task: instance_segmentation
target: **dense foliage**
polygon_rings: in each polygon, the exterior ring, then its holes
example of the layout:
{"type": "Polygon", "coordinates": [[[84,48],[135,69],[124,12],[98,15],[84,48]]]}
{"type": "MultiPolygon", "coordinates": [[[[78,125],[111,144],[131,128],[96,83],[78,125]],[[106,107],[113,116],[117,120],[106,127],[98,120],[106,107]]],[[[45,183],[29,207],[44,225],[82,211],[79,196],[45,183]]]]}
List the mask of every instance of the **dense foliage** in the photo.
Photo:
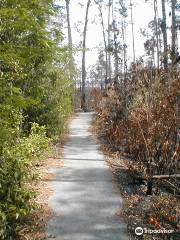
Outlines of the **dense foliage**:
{"type": "Polygon", "coordinates": [[[71,112],[71,103],[70,80],[67,66],[69,60],[67,48],[61,46],[62,39],[62,34],[59,27],[55,21],[58,10],[53,4],[53,0],[35,0],[31,1],[25,0],[2,0],[0,3],[0,95],[0,198],[0,239],[15,239],[18,228],[18,222],[32,210],[31,199],[33,195],[27,185],[34,179],[33,167],[37,159],[48,147],[49,139],[45,136],[52,137],[58,136],[63,130],[65,121],[71,112]]]}

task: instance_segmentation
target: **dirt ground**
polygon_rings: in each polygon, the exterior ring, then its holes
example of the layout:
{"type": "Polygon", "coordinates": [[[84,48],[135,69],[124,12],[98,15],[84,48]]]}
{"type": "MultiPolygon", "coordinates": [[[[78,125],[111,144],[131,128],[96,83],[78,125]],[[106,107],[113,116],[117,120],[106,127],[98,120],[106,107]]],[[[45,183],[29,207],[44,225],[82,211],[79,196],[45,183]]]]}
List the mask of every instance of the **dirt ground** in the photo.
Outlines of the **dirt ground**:
{"type": "Polygon", "coordinates": [[[63,162],[61,158],[62,154],[62,150],[65,143],[68,139],[68,133],[67,133],[62,136],[62,140],[53,144],[51,153],[48,157],[41,161],[36,165],[36,169],[39,176],[37,183],[33,186],[33,189],[36,193],[35,203],[36,207],[32,214],[26,219],[24,223],[22,223],[23,226],[19,233],[19,240],[43,240],[47,239],[46,233],[46,229],[47,223],[49,219],[52,215],[52,211],[48,206],[48,200],[51,195],[52,195],[53,191],[48,185],[48,181],[53,177],[53,174],[49,172],[49,169],[54,167],[58,168],[62,168],[63,166],[63,162]]]}
{"type": "Polygon", "coordinates": [[[148,240],[158,240],[163,239],[172,240],[176,240],[180,239],[180,198],[170,193],[165,189],[161,189],[161,183],[158,185],[154,185],[153,192],[153,196],[146,195],[147,186],[146,182],[133,182],[133,173],[130,168],[131,164],[127,156],[118,151],[116,152],[107,145],[103,144],[100,140],[101,144],[101,149],[106,156],[107,161],[114,175],[114,178],[118,185],[121,195],[124,200],[123,208],[118,213],[121,218],[123,218],[127,225],[127,229],[131,240],[141,239],[148,240]],[[140,237],[135,236],[135,231],[136,227],[140,227],[152,230],[157,230],[166,229],[174,231],[173,234],[145,234],[140,237]]]}

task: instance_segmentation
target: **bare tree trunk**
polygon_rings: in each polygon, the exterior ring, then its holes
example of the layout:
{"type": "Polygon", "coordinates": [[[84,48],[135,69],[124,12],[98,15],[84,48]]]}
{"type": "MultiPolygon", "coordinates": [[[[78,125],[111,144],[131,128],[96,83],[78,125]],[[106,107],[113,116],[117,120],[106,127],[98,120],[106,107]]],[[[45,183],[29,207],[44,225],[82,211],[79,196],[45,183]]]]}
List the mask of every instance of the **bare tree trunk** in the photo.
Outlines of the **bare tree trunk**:
{"type": "Polygon", "coordinates": [[[116,20],[114,18],[114,1],[112,0],[112,24],[114,35],[114,65],[115,69],[114,76],[115,81],[119,82],[118,81],[119,71],[119,67],[118,52],[118,46],[117,35],[117,31],[116,20]]]}
{"type": "Polygon", "coordinates": [[[176,0],[171,0],[172,16],[172,26],[171,30],[172,36],[171,54],[172,61],[172,65],[175,65],[176,61],[176,19],[175,12],[176,0]]]}
{"type": "Polygon", "coordinates": [[[156,29],[155,32],[156,38],[157,52],[157,67],[159,70],[159,39],[158,30],[158,26],[157,19],[158,21],[157,6],[157,0],[154,0],[154,14],[155,28],[156,29]]]}
{"type": "Polygon", "coordinates": [[[110,45],[110,19],[111,5],[111,3],[112,5],[111,0],[109,0],[108,7],[108,78],[110,83],[111,79],[111,60],[110,45]]]}
{"type": "MultiPolygon", "coordinates": [[[[74,63],[73,56],[73,52],[72,48],[73,50],[72,37],[71,30],[70,17],[70,13],[69,8],[70,0],[65,0],[66,2],[66,9],[67,17],[68,33],[68,39],[69,55],[69,76],[71,83],[72,90],[75,90],[76,89],[76,85],[74,81],[73,80],[73,69],[74,63]]],[[[72,91],[71,100],[74,105],[74,91],[72,91]]]]}
{"type": "Polygon", "coordinates": [[[118,54],[118,49],[117,36],[115,30],[114,31],[114,42],[115,50],[114,54],[115,62],[114,61],[115,65],[115,79],[118,80],[119,70],[118,54]]]}
{"type": "Polygon", "coordinates": [[[153,43],[152,56],[152,67],[156,66],[155,65],[155,47],[154,49],[155,37],[153,32],[153,43]]]}
{"type": "Polygon", "coordinates": [[[105,33],[105,29],[103,17],[101,6],[99,2],[97,1],[94,2],[98,5],[98,6],[100,14],[101,20],[102,29],[103,37],[105,52],[106,65],[105,66],[105,86],[107,86],[108,82],[107,76],[108,74],[108,61],[107,48],[106,37],[105,33]]]}
{"type": "Polygon", "coordinates": [[[85,93],[86,89],[85,87],[86,83],[86,72],[85,61],[86,45],[86,37],[87,31],[88,17],[89,9],[91,1],[92,0],[88,0],[86,9],[85,22],[83,34],[83,48],[82,65],[82,85],[81,102],[81,108],[83,111],[87,111],[86,100],[86,91],[85,93]]]}
{"type": "Polygon", "coordinates": [[[70,17],[70,13],[69,8],[70,0],[65,0],[66,2],[66,7],[67,17],[68,33],[68,43],[69,49],[70,65],[70,70],[69,68],[70,72],[70,78],[72,81],[72,65],[70,64],[73,64],[73,60],[72,47],[72,36],[71,32],[70,17]]]}
{"type": "Polygon", "coordinates": [[[167,69],[168,67],[168,59],[167,54],[168,50],[167,41],[167,28],[166,17],[166,13],[165,0],[162,0],[162,14],[163,18],[162,25],[163,41],[164,47],[164,57],[163,61],[164,65],[164,69],[167,69]]]}
{"type": "Polygon", "coordinates": [[[127,58],[126,43],[126,38],[125,36],[126,32],[125,34],[126,30],[126,24],[124,20],[122,23],[122,29],[123,43],[123,68],[124,82],[125,86],[126,84],[126,80],[127,66],[127,58]]]}
{"type": "Polygon", "coordinates": [[[135,51],[135,44],[134,33],[134,29],[133,14],[133,7],[132,0],[130,0],[131,15],[131,19],[132,33],[133,47],[133,60],[134,64],[136,60],[135,51]]]}

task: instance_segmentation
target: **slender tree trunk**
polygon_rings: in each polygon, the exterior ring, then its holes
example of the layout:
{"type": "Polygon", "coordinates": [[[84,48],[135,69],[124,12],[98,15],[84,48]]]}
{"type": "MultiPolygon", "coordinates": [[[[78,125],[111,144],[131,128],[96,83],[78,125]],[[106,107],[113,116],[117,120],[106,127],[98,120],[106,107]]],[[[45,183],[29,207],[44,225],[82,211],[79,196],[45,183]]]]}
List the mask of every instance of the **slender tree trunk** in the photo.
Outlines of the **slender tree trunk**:
{"type": "Polygon", "coordinates": [[[119,80],[118,79],[119,70],[118,57],[118,49],[117,36],[114,30],[114,41],[115,51],[114,56],[115,60],[114,64],[115,62],[115,79],[119,80]]]}
{"type": "Polygon", "coordinates": [[[156,41],[157,49],[157,67],[159,70],[159,39],[158,30],[158,26],[157,19],[158,21],[157,6],[157,0],[154,0],[154,14],[155,28],[156,41]]]}
{"type": "Polygon", "coordinates": [[[175,12],[176,0],[171,0],[172,16],[172,26],[171,30],[172,36],[171,54],[172,61],[172,65],[175,65],[176,61],[176,19],[175,12]]]}
{"type": "Polygon", "coordinates": [[[71,30],[70,17],[70,13],[69,8],[70,0],[65,0],[66,2],[66,7],[67,17],[68,33],[68,38],[69,52],[70,64],[69,68],[70,74],[70,78],[72,81],[72,74],[73,76],[72,71],[73,60],[72,47],[72,37],[71,30]]]}
{"type": "Polygon", "coordinates": [[[73,56],[73,52],[72,48],[73,50],[72,37],[71,29],[70,18],[70,12],[69,8],[70,0],[65,0],[66,2],[66,8],[67,18],[68,34],[68,39],[69,55],[69,76],[71,83],[72,93],[71,98],[73,105],[74,103],[74,91],[73,91],[76,87],[74,82],[73,79],[73,69],[74,63],[73,56]]]}
{"type": "Polygon", "coordinates": [[[111,79],[111,60],[110,45],[110,20],[111,6],[112,2],[111,4],[111,0],[109,0],[108,7],[108,78],[110,83],[111,79]]]}
{"type": "Polygon", "coordinates": [[[126,24],[124,20],[122,23],[122,29],[123,43],[123,68],[124,82],[125,86],[126,84],[126,80],[127,66],[127,59],[126,44],[126,38],[125,36],[126,32],[125,34],[126,30],[126,24]]]}
{"type": "Polygon", "coordinates": [[[117,31],[116,20],[114,18],[114,1],[112,0],[112,24],[114,35],[114,68],[115,66],[114,78],[117,82],[118,81],[119,69],[118,53],[118,46],[117,35],[117,31]]]}
{"type": "MultiPolygon", "coordinates": [[[[153,47],[152,52],[152,66],[154,69],[155,65],[155,48],[153,47]]],[[[155,41],[155,37],[153,33],[153,45],[154,46],[155,41]]]]}
{"type": "Polygon", "coordinates": [[[85,61],[86,45],[86,37],[87,31],[88,17],[89,9],[91,1],[92,0],[88,0],[86,9],[85,22],[83,34],[83,48],[82,65],[82,85],[81,102],[81,108],[83,111],[87,111],[86,100],[86,87],[85,89],[86,81],[86,72],[85,61]]]}
{"type": "Polygon", "coordinates": [[[131,24],[132,28],[131,29],[132,33],[133,47],[133,61],[135,64],[136,59],[135,52],[135,42],[134,33],[134,29],[133,14],[133,7],[132,0],[130,0],[131,15],[131,24]]]}
{"type": "Polygon", "coordinates": [[[98,5],[98,6],[101,19],[102,30],[103,36],[104,45],[105,51],[105,57],[106,61],[105,70],[105,86],[107,86],[108,82],[108,60],[107,47],[106,38],[105,29],[103,17],[101,6],[99,2],[97,1],[94,2],[98,5]]]}
{"type": "Polygon", "coordinates": [[[163,61],[164,65],[164,69],[167,69],[168,67],[168,59],[167,54],[168,50],[167,41],[167,28],[166,17],[166,13],[165,0],[160,1],[162,2],[162,14],[163,18],[162,25],[163,41],[164,47],[164,57],[163,61]]]}

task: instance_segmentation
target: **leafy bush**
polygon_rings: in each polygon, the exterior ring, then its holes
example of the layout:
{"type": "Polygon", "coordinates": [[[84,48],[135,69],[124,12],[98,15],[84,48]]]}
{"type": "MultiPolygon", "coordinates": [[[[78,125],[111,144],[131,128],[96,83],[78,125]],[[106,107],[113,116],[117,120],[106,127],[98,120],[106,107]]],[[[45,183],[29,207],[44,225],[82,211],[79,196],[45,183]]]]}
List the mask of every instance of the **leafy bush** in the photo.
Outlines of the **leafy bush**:
{"type": "Polygon", "coordinates": [[[58,10],[52,0],[35,0],[31,1],[23,0],[4,0],[0,2],[0,52],[0,141],[0,239],[15,239],[19,224],[23,218],[33,209],[32,201],[34,194],[31,189],[31,182],[37,178],[34,169],[35,160],[40,157],[48,147],[49,138],[59,137],[64,129],[64,124],[67,118],[71,113],[72,109],[71,96],[71,80],[67,71],[69,59],[68,48],[62,47],[63,35],[61,31],[61,27],[55,20],[58,13],[58,10]]]}
{"type": "Polygon", "coordinates": [[[34,168],[37,159],[48,149],[49,145],[49,140],[46,136],[45,129],[37,124],[33,124],[31,130],[29,137],[20,138],[15,146],[4,148],[3,158],[1,159],[0,174],[0,235],[0,239],[15,239],[18,228],[18,224],[22,221],[22,219],[30,213],[33,208],[33,203],[32,199],[35,194],[31,188],[31,183],[36,177],[36,172],[34,168]]]}

